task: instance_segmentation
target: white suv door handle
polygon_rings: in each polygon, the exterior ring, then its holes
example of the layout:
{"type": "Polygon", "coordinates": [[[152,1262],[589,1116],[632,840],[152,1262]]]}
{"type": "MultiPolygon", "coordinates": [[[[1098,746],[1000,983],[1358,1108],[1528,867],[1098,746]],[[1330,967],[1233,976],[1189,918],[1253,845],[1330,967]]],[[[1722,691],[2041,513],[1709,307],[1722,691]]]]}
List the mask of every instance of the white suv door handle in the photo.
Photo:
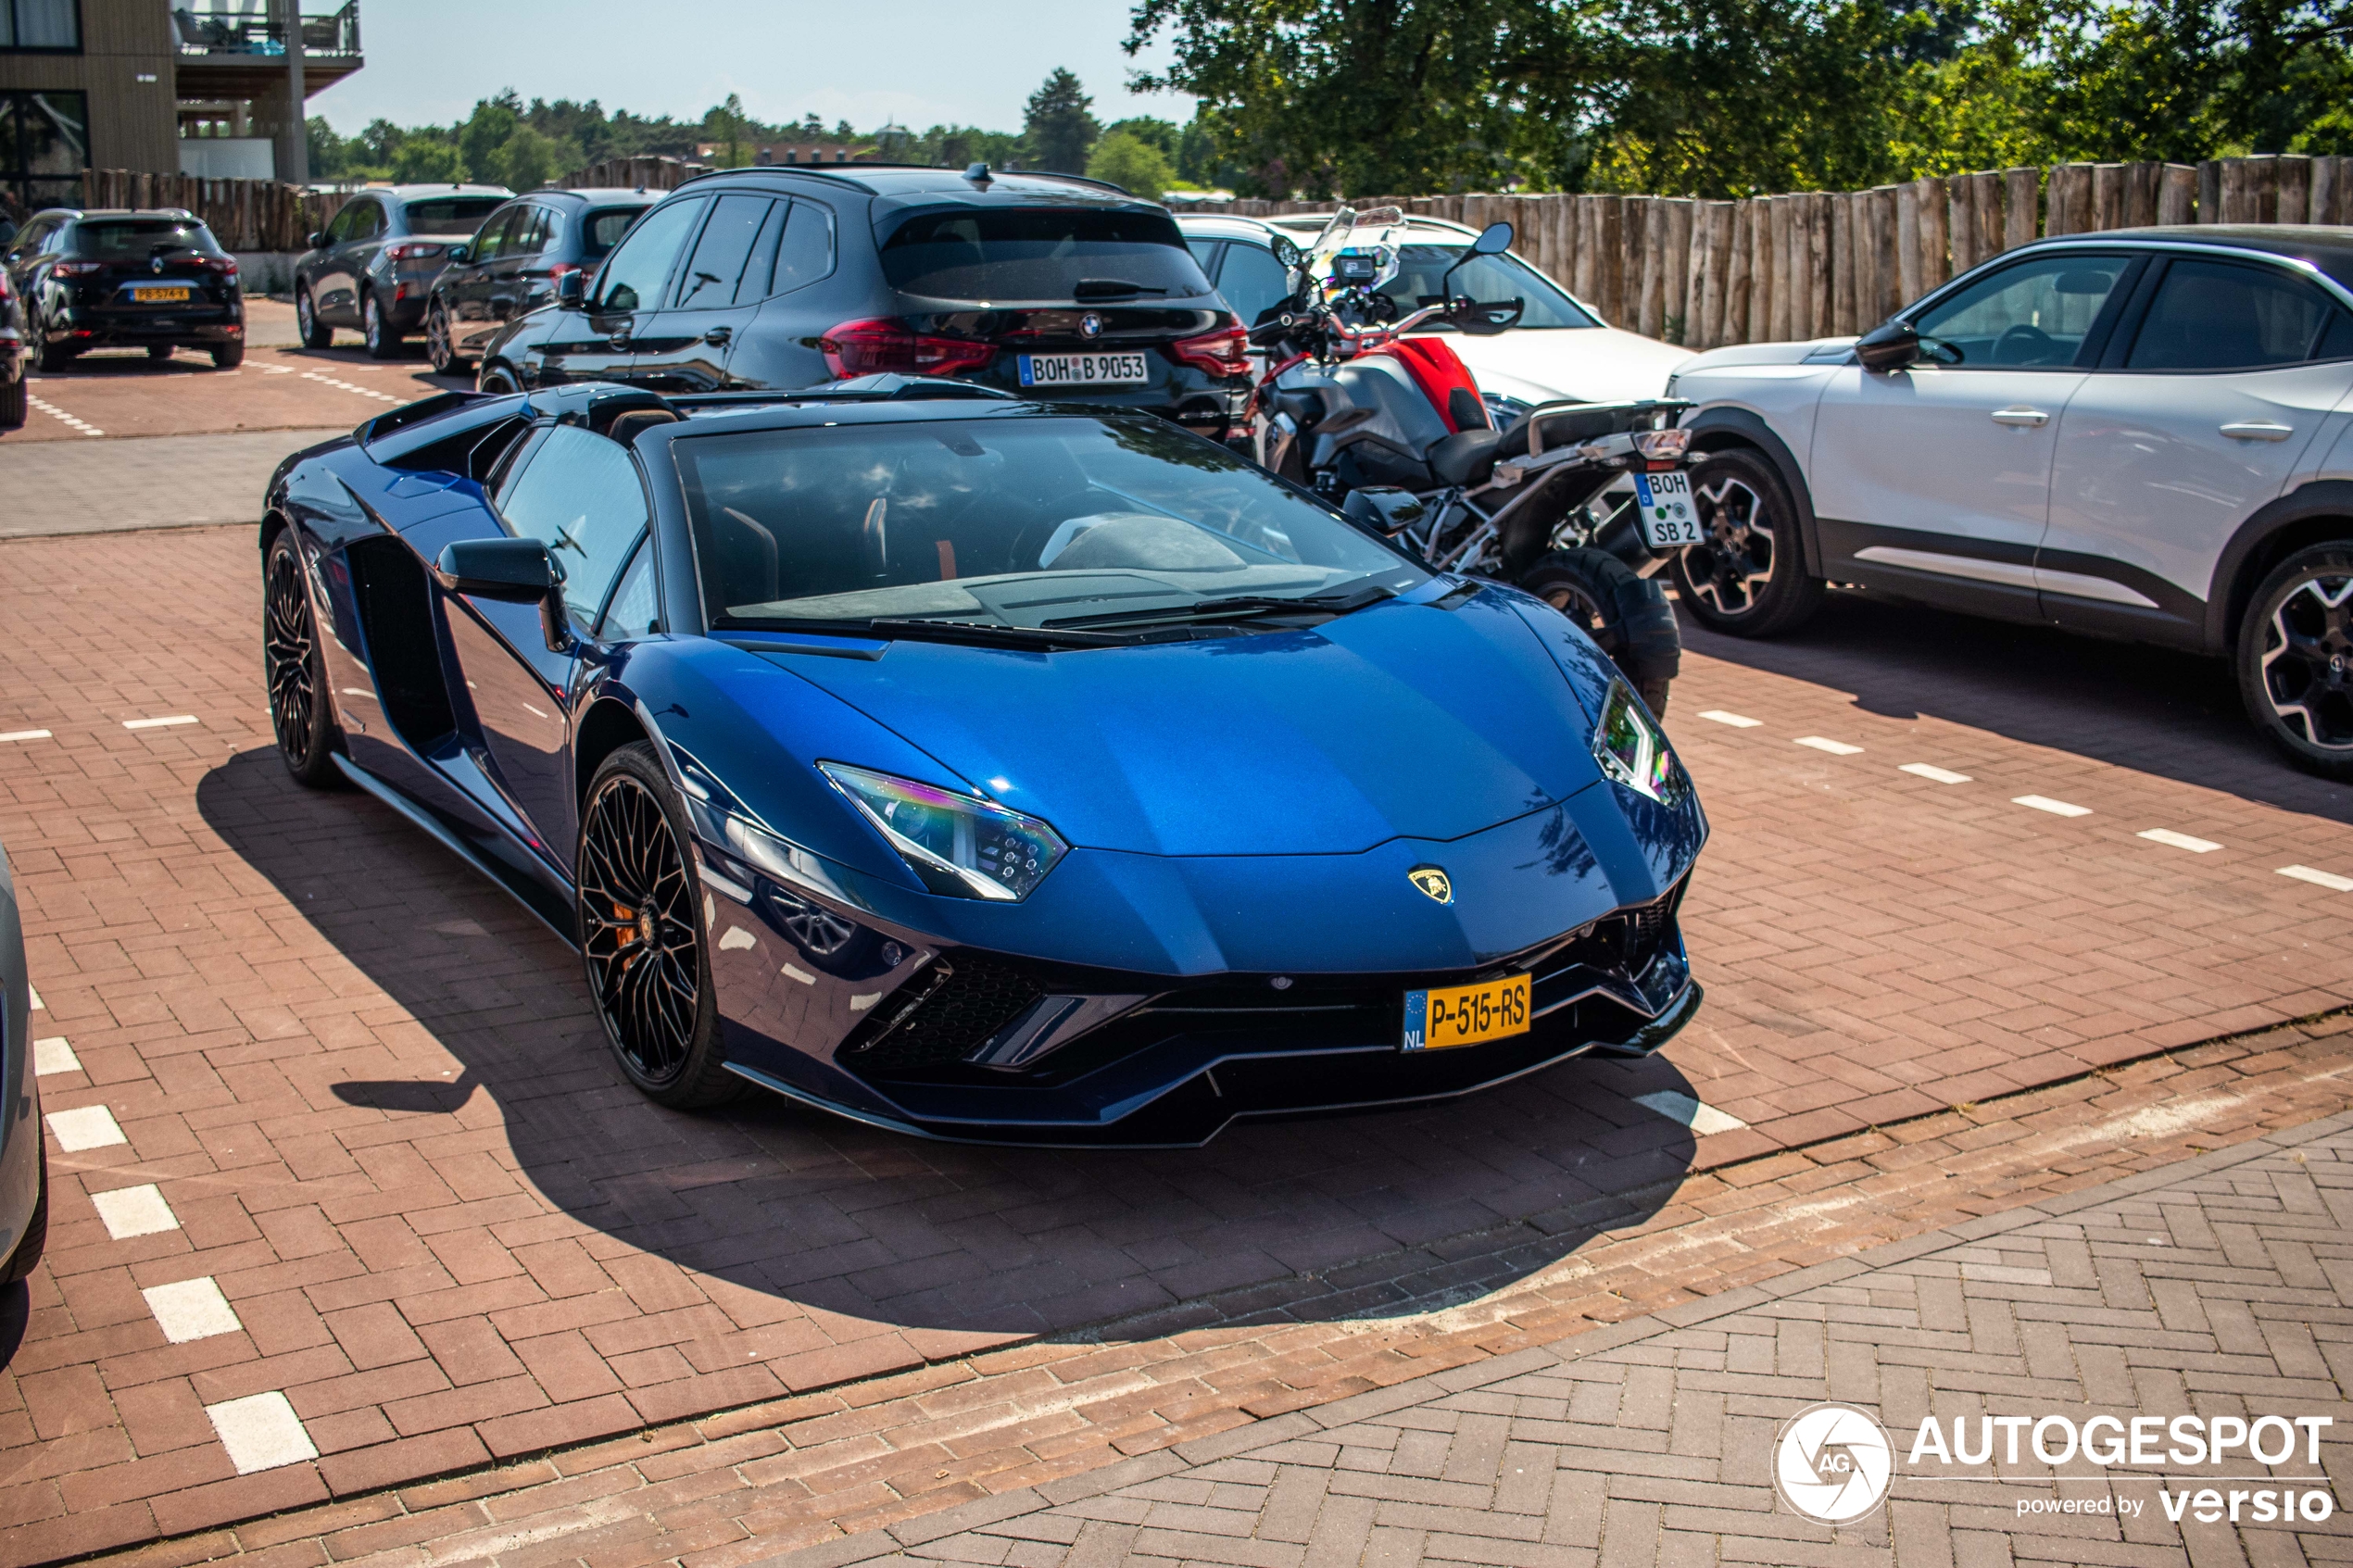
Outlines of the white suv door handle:
{"type": "Polygon", "coordinates": [[[2226,437],[2275,442],[2283,440],[2293,433],[2293,427],[2265,420],[2251,420],[2223,423],[2219,429],[2226,437]]]}
{"type": "Polygon", "coordinates": [[[2024,407],[2015,407],[1994,411],[1991,416],[1994,421],[2002,425],[2029,428],[2039,428],[2047,423],[2050,417],[2046,411],[2024,407]]]}

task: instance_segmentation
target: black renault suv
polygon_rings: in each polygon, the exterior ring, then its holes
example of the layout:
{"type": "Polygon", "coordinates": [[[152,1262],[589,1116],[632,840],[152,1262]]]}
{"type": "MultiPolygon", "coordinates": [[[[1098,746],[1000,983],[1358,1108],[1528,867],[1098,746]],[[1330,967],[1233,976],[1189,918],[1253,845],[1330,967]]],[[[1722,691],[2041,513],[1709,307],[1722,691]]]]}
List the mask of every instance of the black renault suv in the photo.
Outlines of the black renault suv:
{"type": "Polygon", "coordinates": [[[862,165],[732,169],[694,178],[648,210],[588,283],[576,274],[559,280],[557,304],[523,316],[484,349],[477,382],[485,390],[520,390],[570,381],[622,380],[663,392],[791,388],[883,371],[955,378],[1061,402],[1143,408],[1215,440],[1243,432],[1251,392],[1245,332],[1196,264],[1168,211],[1103,183],[1057,175],[862,165]]]}
{"type": "Polygon", "coordinates": [[[220,245],[207,225],[182,208],[139,210],[50,209],[35,214],[0,256],[12,292],[21,303],[27,352],[44,371],[57,371],[86,349],[144,345],[153,358],[168,358],[177,346],[208,350],[217,369],[241,364],[246,344],[238,263],[220,245]]]}

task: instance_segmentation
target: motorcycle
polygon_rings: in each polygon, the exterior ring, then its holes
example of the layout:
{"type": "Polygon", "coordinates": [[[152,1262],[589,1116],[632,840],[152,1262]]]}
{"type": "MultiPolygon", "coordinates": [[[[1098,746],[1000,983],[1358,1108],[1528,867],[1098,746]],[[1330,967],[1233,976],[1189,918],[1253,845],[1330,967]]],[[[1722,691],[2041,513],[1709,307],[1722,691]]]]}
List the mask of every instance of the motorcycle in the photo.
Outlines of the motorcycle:
{"type": "Polygon", "coordinates": [[[1441,279],[1441,292],[1406,315],[1382,288],[1398,271],[1397,249],[1377,236],[1404,220],[1394,207],[1361,214],[1343,207],[1306,248],[1278,235],[1275,255],[1290,271],[1294,291],[1249,331],[1267,362],[1257,387],[1252,437],[1257,460],[1416,551],[1432,568],[1505,581],[1545,600],[1578,622],[1614,660],[1654,714],[1662,714],[1680,663],[1680,631],[1656,574],[1672,555],[1703,536],[1683,459],[1689,433],[1674,427],[1689,402],[1666,398],[1611,403],[1548,402],[1498,431],[1468,370],[1443,338],[1406,335],[1434,320],[1476,336],[1510,330],[1525,303],[1453,297],[1453,276],[1469,257],[1507,251],[1515,236],[1510,223],[1491,224],[1441,279]]]}

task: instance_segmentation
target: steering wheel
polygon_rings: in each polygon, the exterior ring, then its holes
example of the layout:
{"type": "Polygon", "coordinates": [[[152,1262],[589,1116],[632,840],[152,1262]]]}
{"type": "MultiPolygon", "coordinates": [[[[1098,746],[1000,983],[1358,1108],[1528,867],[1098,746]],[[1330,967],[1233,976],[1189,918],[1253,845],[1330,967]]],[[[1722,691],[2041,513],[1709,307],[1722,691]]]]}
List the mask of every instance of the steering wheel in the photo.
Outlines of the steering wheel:
{"type": "Polygon", "coordinates": [[[2055,340],[2040,328],[2020,322],[2007,329],[1997,340],[1992,355],[1994,363],[2028,365],[2045,362],[2047,356],[2057,345],[2055,340]],[[2023,345],[2026,353],[2014,355],[2012,344],[2023,345]]]}

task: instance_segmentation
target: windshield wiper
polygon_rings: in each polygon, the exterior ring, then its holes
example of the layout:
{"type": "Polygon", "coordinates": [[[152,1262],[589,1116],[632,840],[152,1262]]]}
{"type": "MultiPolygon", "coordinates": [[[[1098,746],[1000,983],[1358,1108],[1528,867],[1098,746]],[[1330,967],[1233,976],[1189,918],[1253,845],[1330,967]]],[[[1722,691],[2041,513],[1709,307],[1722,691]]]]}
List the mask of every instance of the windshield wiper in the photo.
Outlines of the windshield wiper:
{"type": "Polygon", "coordinates": [[[1367,584],[1341,594],[1289,597],[1271,596],[1239,596],[1197,601],[1191,604],[1070,617],[1046,621],[1046,627],[1084,627],[1150,624],[1154,622],[1213,620],[1239,620],[1305,612],[1340,616],[1396,596],[1393,590],[1380,584],[1367,584]]]}
{"type": "Polygon", "coordinates": [[[875,618],[863,623],[863,629],[875,635],[891,639],[932,641],[1035,651],[1128,645],[1133,639],[1123,635],[994,623],[912,618],[875,618]]]}
{"type": "Polygon", "coordinates": [[[1072,290],[1074,299],[1117,297],[1145,294],[1164,295],[1170,292],[1165,288],[1113,279],[1086,279],[1076,282],[1072,290]]]}

